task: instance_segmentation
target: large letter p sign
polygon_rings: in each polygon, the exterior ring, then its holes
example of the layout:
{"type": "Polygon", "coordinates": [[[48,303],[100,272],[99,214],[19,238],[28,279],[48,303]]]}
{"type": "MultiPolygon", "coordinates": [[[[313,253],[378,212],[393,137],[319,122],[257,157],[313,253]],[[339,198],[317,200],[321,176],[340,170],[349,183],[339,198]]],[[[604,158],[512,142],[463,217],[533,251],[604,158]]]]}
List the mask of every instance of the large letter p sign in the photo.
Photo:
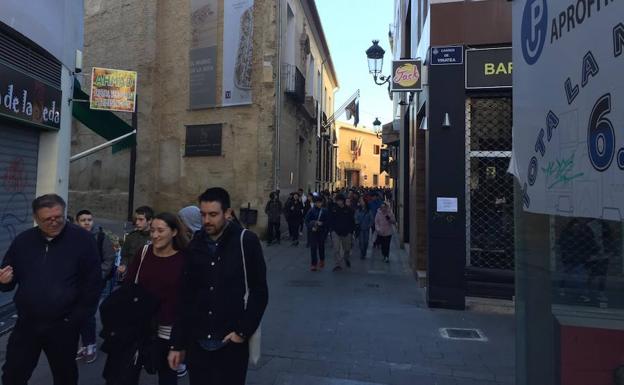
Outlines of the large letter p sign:
{"type": "Polygon", "coordinates": [[[524,10],[521,31],[521,42],[523,55],[526,62],[530,65],[536,63],[540,56],[545,42],[548,22],[547,15],[547,7],[546,0],[527,0],[524,10]]]}

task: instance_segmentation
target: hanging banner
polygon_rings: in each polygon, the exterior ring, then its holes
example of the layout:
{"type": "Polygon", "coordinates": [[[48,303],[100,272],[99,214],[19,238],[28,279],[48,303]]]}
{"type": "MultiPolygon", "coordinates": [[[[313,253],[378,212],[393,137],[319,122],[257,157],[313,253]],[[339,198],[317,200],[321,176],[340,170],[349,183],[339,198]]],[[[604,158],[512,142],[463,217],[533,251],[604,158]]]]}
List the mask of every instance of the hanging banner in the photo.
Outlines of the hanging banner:
{"type": "Polygon", "coordinates": [[[523,0],[513,2],[513,101],[513,157],[510,168],[522,186],[523,208],[528,212],[558,215],[600,218],[620,221],[624,219],[624,77],[621,72],[624,67],[624,2],[523,0]]]}
{"type": "Polygon", "coordinates": [[[226,106],[250,104],[252,100],[252,74],[253,44],[253,0],[232,0],[225,2],[224,16],[223,47],[223,56],[222,105],[226,106]]]}
{"type": "Polygon", "coordinates": [[[218,33],[217,26],[219,13],[218,4],[218,0],[191,0],[191,41],[189,55],[189,109],[199,109],[211,107],[215,107],[217,104],[216,68],[217,64],[217,47],[218,33]]]}
{"type": "Polygon", "coordinates": [[[392,68],[391,91],[396,92],[421,91],[422,87],[422,81],[421,77],[422,69],[422,64],[421,60],[396,60],[392,62],[392,68]]]}
{"type": "Polygon", "coordinates": [[[126,112],[134,112],[136,99],[137,72],[104,68],[93,67],[91,79],[90,109],[126,112]]]}

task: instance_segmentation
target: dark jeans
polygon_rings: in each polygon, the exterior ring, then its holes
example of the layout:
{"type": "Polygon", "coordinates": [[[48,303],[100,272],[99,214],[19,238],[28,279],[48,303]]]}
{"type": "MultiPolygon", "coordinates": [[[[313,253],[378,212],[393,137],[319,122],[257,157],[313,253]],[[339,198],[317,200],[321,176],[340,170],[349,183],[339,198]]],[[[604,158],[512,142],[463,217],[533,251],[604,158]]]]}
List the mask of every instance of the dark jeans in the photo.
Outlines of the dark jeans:
{"type": "Polygon", "coordinates": [[[38,363],[42,349],[48,360],[52,374],[54,385],[78,385],[78,370],[75,358],[79,334],[79,328],[62,320],[53,324],[39,325],[30,324],[19,319],[8,341],[5,362],[3,368],[2,385],[26,385],[38,363]]]}
{"type": "MultiPolygon", "coordinates": [[[[137,385],[139,382],[142,366],[133,364],[134,356],[134,350],[122,352],[114,352],[108,355],[105,366],[103,375],[106,380],[106,385],[137,385]]],[[[158,385],[177,385],[177,372],[170,369],[167,359],[170,345],[170,341],[159,338],[158,341],[159,344],[158,351],[161,357],[158,372],[158,385]]]]}
{"type": "Polygon", "coordinates": [[[270,243],[274,241],[275,240],[279,243],[281,238],[280,227],[280,222],[269,222],[268,225],[268,242],[270,243]]]}
{"type": "Polygon", "coordinates": [[[325,261],[325,247],[326,233],[322,231],[313,231],[309,230],[309,241],[311,252],[311,265],[316,265],[318,261],[317,256],[317,251],[321,261],[325,261]]]}
{"type": "Polygon", "coordinates": [[[377,241],[381,246],[381,250],[383,257],[389,257],[390,244],[392,235],[387,236],[383,236],[377,235],[377,241]]]}
{"type": "Polygon", "coordinates": [[[81,342],[83,347],[96,343],[96,322],[95,315],[88,318],[84,323],[80,331],[80,336],[81,342]]]}
{"type": "Polygon", "coordinates": [[[224,347],[215,351],[207,351],[203,349],[196,342],[192,345],[188,352],[186,361],[188,366],[190,385],[245,385],[249,356],[249,351],[248,342],[246,341],[240,344],[230,342],[224,347]]]}
{"type": "Polygon", "coordinates": [[[289,234],[292,241],[298,241],[299,239],[299,233],[300,221],[296,220],[292,220],[288,222],[289,230],[289,234]]]}

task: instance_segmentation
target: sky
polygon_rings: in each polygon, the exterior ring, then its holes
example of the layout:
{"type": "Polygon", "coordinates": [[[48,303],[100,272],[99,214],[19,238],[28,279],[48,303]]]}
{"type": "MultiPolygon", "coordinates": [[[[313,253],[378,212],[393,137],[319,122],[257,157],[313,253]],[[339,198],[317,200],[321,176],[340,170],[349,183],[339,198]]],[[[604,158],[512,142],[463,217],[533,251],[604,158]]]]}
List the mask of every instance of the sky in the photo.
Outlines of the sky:
{"type": "MultiPolygon", "coordinates": [[[[384,125],[392,120],[392,105],[387,92],[387,85],[377,87],[368,71],[368,64],[365,52],[372,44],[372,40],[376,38],[380,41],[379,45],[386,51],[383,64],[383,75],[389,75],[392,57],[388,40],[389,25],[393,23],[394,5],[394,0],[315,0],[320,15],[323,28],[331,53],[340,88],[335,97],[335,109],[339,108],[359,87],[360,91],[360,124],[372,129],[372,123],[377,116],[384,125]]],[[[336,120],[347,120],[344,114],[336,120]]]]}

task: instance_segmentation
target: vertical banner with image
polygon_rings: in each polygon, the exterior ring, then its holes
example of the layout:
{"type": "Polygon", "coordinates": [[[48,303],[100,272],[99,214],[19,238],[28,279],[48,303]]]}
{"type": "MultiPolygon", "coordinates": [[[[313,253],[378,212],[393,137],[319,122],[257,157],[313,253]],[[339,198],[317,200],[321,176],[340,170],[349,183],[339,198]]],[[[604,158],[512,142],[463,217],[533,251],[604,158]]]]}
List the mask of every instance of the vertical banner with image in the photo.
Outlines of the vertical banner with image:
{"type": "Polygon", "coordinates": [[[252,100],[252,80],[253,38],[253,0],[232,0],[225,2],[224,17],[223,46],[222,106],[251,104],[252,100]]]}
{"type": "Polygon", "coordinates": [[[218,6],[219,0],[191,0],[191,41],[189,55],[189,109],[196,109],[214,107],[217,105],[216,90],[217,50],[218,30],[217,30],[219,11],[218,6]]]}

